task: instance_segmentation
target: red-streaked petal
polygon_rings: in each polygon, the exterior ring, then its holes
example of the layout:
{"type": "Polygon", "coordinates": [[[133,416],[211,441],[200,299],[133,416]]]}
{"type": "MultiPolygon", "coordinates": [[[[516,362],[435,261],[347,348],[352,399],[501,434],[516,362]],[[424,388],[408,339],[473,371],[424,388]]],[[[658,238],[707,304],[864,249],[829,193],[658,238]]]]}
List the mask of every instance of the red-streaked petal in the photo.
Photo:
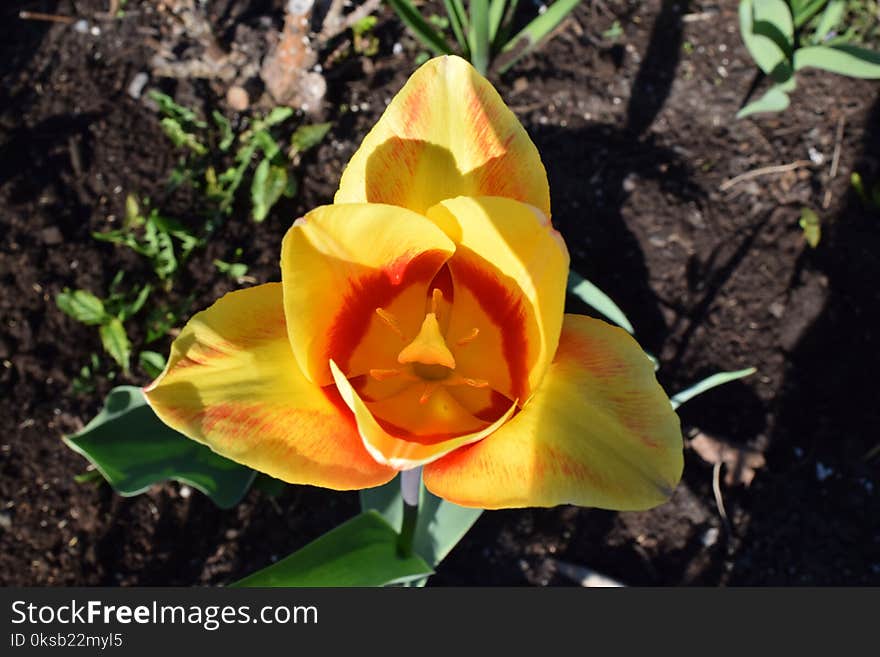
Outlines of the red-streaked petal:
{"type": "Polygon", "coordinates": [[[489,509],[570,504],[621,510],[646,509],[666,501],[680,478],[683,465],[682,444],[679,420],[655,377],[652,364],[629,334],[596,319],[566,314],[558,351],[544,381],[524,408],[506,424],[480,442],[463,447],[426,466],[423,474],[426,487],[437,495],[459,505],[489,509]]]}
{"type": "Polygon", "coordinates": [[[441,200],[458,196],[502,196],[525,202],[540,208],[545,215],[550,216],[550,199],[546,173],[536,148],[519,122],[489,82],[466,61],[456,56],[444,56],[430,60],[414,73],[367,136],[345,169],[334,202],[374,202],[398,205],[422,213],[441,200]]]}
{"type": "MultiPolygon", "coordinates": [[[[398,417],[408,416],[407,421],[418,420],[419,426],[413,428],[423,433],[417,434],[384,427],[377,420],[370,408],[360,397],[337,366],[331,360],[330,367],[342,398],[354,414],[365,448],[379,462],[399,470],[410,469],[433,461],[459,447],[484,439],[504,423],[512,414],[516,407],[515,403],[496,421],[490,424],[476,420],[476,424],[468,425],[475,420],[470,415],[440,388],[428,403],[434,403],[431,407],[418,407],[398,410],[398,417]],[[468,426],[472,426],[468,433],[454,433],[463,430],[468,431],[468,426]]],[[[401,403],[419,404],[417,395],[411,399],[399,399],[401,403]]]]}
{"type": "Polygon", "coordinates": [[[517,398],[524,403],[543,377],[555,352],[562,323],[569,258],[565,243],[543,214],[532,206],[505,198],[491,197],[467,198],[448,199],[428,210],[428,218],[440,227],[456,245],[456,252],[447,264],[454,283],[454,300],[447,336],[461,375],[487,380],[492,388],[512,399],[517,398]]]}
{"type": "Polygon", "coordinates": [[[397,355],[416,336],[423,321],[427,286],[455,249],[443,232],[422,216],[399,207],[376,204],[346,204],[320,207],[296,222],[284,238],[281,258],[284,305],[290,341],[296,358],[307,378],[323,386],[334,382],[327,363],[332,357],[348,376],[367,374],[371,368],[390,369],[398,366],[397,355]],[[375,311],[381,308],[391,319],[387,321],[375,311]]]}
{"type": "Polygon", "coordinates": [[[375,461],[364,448],[352,416],[333,387],[321,389],[304,378],[291,351],[283,309],[281,284],[272,283],[230,293],[191,319],[174,342],[165,372],[144,391],[152,408],[166,424],[228,458],[285,481],[343,490],[377,486],[390,480],[395,472],[375,461]]]}

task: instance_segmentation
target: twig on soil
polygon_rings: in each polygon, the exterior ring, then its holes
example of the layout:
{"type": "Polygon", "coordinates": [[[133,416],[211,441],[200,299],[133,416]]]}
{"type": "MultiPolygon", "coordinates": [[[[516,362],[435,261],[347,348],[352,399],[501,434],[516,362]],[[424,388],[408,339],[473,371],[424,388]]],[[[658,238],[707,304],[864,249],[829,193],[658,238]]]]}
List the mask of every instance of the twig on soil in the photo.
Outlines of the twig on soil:
{"type": "Polygon", "coordinates": [[[840,156],[845,125],[845,115],[841,115],[837,127],[835,139],[835,147],[833,153],[828,182],[829,187],[826,191],[824,196],[822,205],[823,209],[829,209],[832,198],[832,191],[830,186],[837,174],[838,170],[840,156]]]}
{"type": "Polygon", "coordinates": [[[28,20],[50,22],[55,22],[65,24],[71,24],[79,20],[75,17],[56,14],[51,14],[36,12],[24,11],[20,11],[18,15],[21,20],[28,20]]]}
{"type": "Polygon", "coordinates": [[[729,534],[730,531],[730,524],[724,504],[720,484],[720,473],[722,465],[722,461],[718,460],[713,467],[713,477],[712,486],[717,508],[729,534]]]}
{"type": "Polygon", "coordinates": [[[816,165],[810,160],[798,160],[788,164],[769,166],[756,169],[746,172],[723,182],[719,187],[719,191],[725,191],[739,183],[754,178],[769,174],[782,173],[804,167],[812,167],[816,165]]]}
{"type": "Polygon", "coordinates": [[[344,4],[344,0],[333,0],[332,4],[325,17],[323,22],[321,31],[318,36],[319,42],[327,42],[352,26],[364,18],[372,14],[380,7],[382,0],[367,0],[356,9],[343,17],[341,13],[344,4]]]}

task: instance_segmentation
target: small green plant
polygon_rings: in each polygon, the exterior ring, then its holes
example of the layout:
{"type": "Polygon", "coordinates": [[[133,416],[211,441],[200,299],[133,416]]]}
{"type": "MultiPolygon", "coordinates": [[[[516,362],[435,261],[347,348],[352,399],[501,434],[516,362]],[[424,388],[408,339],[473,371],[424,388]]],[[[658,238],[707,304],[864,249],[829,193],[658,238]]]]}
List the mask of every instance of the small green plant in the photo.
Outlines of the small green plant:
{"type": "Polygon", "coordinates": [[[219,272],[228,276],[236,280],[239,280],[246,276],[248,269],[248,265],[239,261],[243,252],[241,248],[236,248],[234,255],[235,262],[228,262],[217,259],[213,261],[214,266],[219,272]]]}
{"type": "Polygon", "coordinates": [[[216,110],[211,113],[211,124],[199,119],[194,111],[178,104],[167,95],[154,91],[150,95],[156,101],[163,116],[161,124],[166,134],[175,146],[184,150],[185,154],[172,173],[169,183],[171,190],[187,183],[202,192],[211,207],[206,225],[207,233],[212,233],[232,210],[249,171],[253,171],[250,181],[251,214],[254,221],[262,222],[281,197],[294,197],[299,186],[290,169],[302,152],[317,145],[329,129],[330,124],[300,125],[291,136],[291,148],[284,149],[281,128],[294,116],[294,110],[288,107],[277,107],[264,116],[244,121],[238,134],[228,119],[216,110]],[[301,138],[296,136],[302,129],[321,136],[303,147],[301,138]],[[235,146],[232,166],[227,164],[235,146]]]}
{"type": "Polygon", "coordinates": [[[803,207],[799,224],[803,232],[805,240],[811,248],[816,248],[820,242],[821,236],[821,224],[818,216],[811,208],[803,207]]]}
{"type": "MultiPolygon", "coordinates": [[[[148,259],[156,275],[160,280],[170,282],[171,278],[194,249],[204,244],[204,240],[198,237],[176,220],[162,215],[155,207],[145,214],[141,210],[141,205],[133,194],[126,197],[126,209],[122,229],[105,232],[96,232],[92,234],[95,239],[121,245],[129,248],[148,259]]],[[[142,204],[149,208],[149,199],[145,199],[142,204]]]]}
{"type": "MultiPolygon", "coordinates": [[[[535,48],[575,9],[581,0],[556,0],[541,11],[517,33],[513,33],[519,0],[471,0],[466,11],[463,0],[444,0],[447,18],[460,54],[467,58],[483,76],[493,67],[500,73],[505,72],[523,56],[535,48]]],[[[411,0],[388,0],[391,6],[400,18],[420,41],[437,55],[453,54],[456,50],[444,34],[445,28],[437,29],[437,21],[423,16],[411,0]]]]}
{"type": "Polygon", "coordinates": [[[364,56],[371,57],[377,54],[379,49],[379,39],[373,32],[378,20],[374,15],[368,15],[353,24],[351,28],[353,36],[353,49],[355,53],[364,56]]]}
{"type": "Polygon", "coordinates": [[[615,20],[609,28],[602,33],[603,38],[610,41],[616,41],[622,36],[624,32],[619,21],[615,20]]]}
{"type": "Polygon", "coordinates": [[[789,95],[796,87],[795,73],[804,68],[813,67],[852,77],[880,79],[880,54],[854,44],[850,33],[838,34],[836,30],[844,21],[848,0],[741,0],[739,6],[740,31],[745,45],[763,74],[770,77],[774,84],[761,98],[746,105],[737,114],[737,119],[760,112],[773,112],[785,110],[790,102],[789,95]]]}
{"type": "Polygon", "coordinates": [[[853,172],[850,179],[852,188],[856,193],[865,208],[876,212],[880,211],[880,180],[875,181],[870,186],[866,186],[861,175],[857,172],[853,172]]]}
{"type": "MultiPolygon", "coordinates": [[[[132,347],[124,326],[125,322],[140,311],[153,291],[151,285],[144,285],[133,291],[122,293],[119,289],[124,275],[120,271],[111,283],[109,296],[103,300],[87,290],[71,290],[66,288],[56,296],[56,304],[64,313],[83,324],[97,326],[104,349],[122,369],[125,374],[129,372],[132,347]]],[[[90,380],[97,366],[93,357],[91,367],[88,372],[80,371],[82,379],[90,380]]]]}

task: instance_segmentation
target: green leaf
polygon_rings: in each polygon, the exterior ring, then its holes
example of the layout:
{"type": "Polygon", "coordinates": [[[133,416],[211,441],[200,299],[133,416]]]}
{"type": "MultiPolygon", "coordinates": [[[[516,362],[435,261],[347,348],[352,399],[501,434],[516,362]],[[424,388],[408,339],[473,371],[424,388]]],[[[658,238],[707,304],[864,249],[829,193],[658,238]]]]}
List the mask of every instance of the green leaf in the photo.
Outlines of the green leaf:
{"type": "Polygon", "coordinates": [[[499,31],[506,10],[507,0],[490,0],[489,9],[489,41],[493,43],[499,31]]]}
{"type": "Polygon", "coordinates": [[[869,79],[880,79],[880,53],[869,50],[856,46],[845,44],[831,46],[819,45],[802,48],[796,51],[794,57],[794,69],[798,70],[808,67],[820,68],[831,72],[851,77],[869,79]]]}
{"type": "Polygon", "coordinates": [[[244,263],[230,263],[215,259],[213,263],[219,272],[224,274],[234,279],[238,279],[246,275],[249,267],[244,263]]]}
{"type": "Polygon", "coordinates": [[[287,171],[285,167],[273,165],[268,158],[262,160],[255,171],[251,187],[251,195],[253,219],[258,222],[262,222],[266,217],[271,209],[285,191],[288,182],[287,171]]]}
{"type": "Polygon", "coordinates": [[[121,321],[117,318],[113,317],[106,323],[101,325],[99,330],[102,343],[105,350],[123,370],[126,373],[128,373],[131,353],[131,345],[129,341],[124,327],[121,321]]]}
{"type": "Polygon", "coordinates": [[[263,127],[268,128],[282,123],[288,119],[294,114],[294,110],[289,107],[275,107],[270,112],[262,121],[261,123],[263,127]]]}
{"type": "Polygon", "coordinates": [[[676,394],[670,399],[673,409],[676,409],[691,399],[713,388],[745,377],[755,373],[757,370],[753,367],[736,371],[717,373],[704,379],[688,388],[676,394]]]}
{"type": "Polygon", "coordinates": [[[153,90],[147,93],[159,106],[160,112],[170,118],[187,123],[189,123],[198,128],[206,128],[208,124],[198,119],[197,115],[191,110],[178,104],[169,96],[158,91],[153,90]]]}
{"type": "Polygon", "coordinates": [[[488,68],[490,56],[489,48],[490,44],[489,5],[488,0],[470,0],[470,24],[468,34],[468,40],[471,56],[471,62],[476,70],[482,75],[486,75],[488,68]]]}
{"type": "Polygon", "coordinates": [[[163,372],[166,365],[166,360],[165,356],[155,351],[146,350],[140,352],[138,359],[140,366],[151,379],[155,379],[163,372]]]}
{"type": "Polygon", "coordinates": [[[206,155],[207,149],[198,139],[194,134],[186,131],[176,119],[166,117],[161,120],[160,124],[165,133],[176,147],[184,147],[189,149],[198,155],[206,155]]]}
{"type": "Polygon", "coordinates": [[[501,74],[506,71],[523,56],[532,50],[560,24],[579,4],[581,0],[556,0],[546,11],[535,18],[501,48],[501,52],[507,54],[500,69],[501,74]]]}
{"type": "Polygon", "coordinates": [[[413,555],[406,557],[399,554],[397,545],[398,533],[376,512],[368,511],[351,519],[274,564],[248,576],[232,585],[238,587],[353,587],[382,586],[421,578],[433,572],[420,556],[413,555]]]}
{"type": "Polygon", "coordinates": [[[265,493],[270,497],[275,498],[282,494],[288,485],[287,483],[264,473],[258,473],[253,484],[253,488],[261,491],[265,493]]]}
{"type": "MultiPolygon", "coordinates": [[[[461,507],[436,496],[421,485],[418,517],[413,544],[414,550],[432,567],[440,563],[465,535],[482,513],[482,509],[461,507]]],[[[381,514],[392,527],[399,531],[402,523],[402,502],[399,477],[395,477],[390,483],[375,488],[365,489],[360,492],[361,507],[363,511],[373,510],[381,514]]]]}
{"type": "Polygon", "coordinates": [[[230,508],[241,500],[254,478],[255,472],[216,454],[207,447],[187,438],[161,422],[147,403],[140,388],[129,386],[120,386],[111,391],[100,414],[77,434],[64,438],[65,443],[90,461],[118,493],[128,497],[144,492],[152,485],[170,479],[185,483],[208,495],[220,508],[230,508]]]}
{"type": "Polygon", "coordinates": [[[568,280],[568,292],[572,294],[613,322],[631,334],[635,334],[631,324],[621,309],[603,292],[597,287],[574,271],[570,269],[568,280]]]}
{"type": "Polygon", "coordinates": [[[118,315],[119,319],[124,322],[125,321],[139,312],[147,301],[152,291],[152,286],[146,283],[139,291],[135,299],[130,303],[123,306],[118,315]]]}
{"type": "Polygon", "coordinates": [[[816,213],[809,208],[803,207],[799,224],[803,231],[804,236],[807,242],[812,248],[816,248],[820,242],[821,232],[820,220],[816,213]]]}
{"type": "Polygon", "coordinates": [[[846,10],[846,0],[830,0],[827,5],[818,23],[812,38],[813,43],[818,44],[825,40],[826,36],[840,23],[846,10]]]}
{"type": "Polygon", "coordinates": [[[295,153],[302,153],[318,145],[324,138],[332,126],[331,121],[322,123],[307,125],[302,125],[297,128],[291,137],[290,143],[292,148],[295,153]]]}
{"type": "Polygon", "coordinates": [[[216,110],[212,110],[212,116],[213,120],[220,130],[221,141],[219,142],[218,147],[221,152],[226,152],[234,142],[235,136],[229,121],[223,114],[216,110]]]}
{"type": "Polygon", "coordinates": [[[829,0],[791,0],[791,7],[794,23],[794,27],[798,29],[811,19],[829,0]]]}
{"type": "Polygon", "coordinates": [[[755,113],[777,112],[785,109],[789,106],[790,100],[787,94],[779,85],[770,88],[759,100],[750,103],[744,107],[736,114],[736,118],[740,119],[755,113]]]}
{"type": "Polygon", "coordinates": [[[470,51],[466,35],[469,29],[468,19],[461,0],[444,0],[444,4],[450,23],[453,33],[465,57],[470,60],[470,51]]]}
{"type": "Polygon", "coordinates": [[[388,0],[388,2],[401,20],[425,46],[432,50],[436,55],[452,54],[452,49],[443,37],[433,29],[409,0],[388,0]]]}
{"type": "Polygon", "coordinates": [[[740,30],[743,41],[759,68],[766,74],[773,75],[775,80],[780,81],[774,74],[781,65],[785,66],[793,48],[793,24],[790,9],[784,0],[741,0],[739,7],[740,30]]]}
{"type": "Polygon", "coordinates": [[[88,325],[97,325],[106,321],[109,317],[105,310],[103,301],[88,291],[82,290],[76,290],[72,292],[67,288],[56,295],[56,305],[63,312],[74,319],[88,325]]]}

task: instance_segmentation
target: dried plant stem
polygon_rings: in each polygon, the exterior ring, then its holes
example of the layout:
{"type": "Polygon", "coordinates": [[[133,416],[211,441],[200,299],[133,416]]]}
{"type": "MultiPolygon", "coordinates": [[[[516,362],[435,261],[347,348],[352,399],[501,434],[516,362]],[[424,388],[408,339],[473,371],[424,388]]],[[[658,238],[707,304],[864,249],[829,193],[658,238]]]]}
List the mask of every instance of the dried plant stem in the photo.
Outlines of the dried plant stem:
{"type": "Polygon", "coordinates": [[[800,168],[815,166],[811,160],[798,160],[788,164],[769,166],[756,169],[741,174],[722,183],[719,187],[719,191],[725,191],[739,183],[750,179],[770,174],[782,173],[800,168]]]}

